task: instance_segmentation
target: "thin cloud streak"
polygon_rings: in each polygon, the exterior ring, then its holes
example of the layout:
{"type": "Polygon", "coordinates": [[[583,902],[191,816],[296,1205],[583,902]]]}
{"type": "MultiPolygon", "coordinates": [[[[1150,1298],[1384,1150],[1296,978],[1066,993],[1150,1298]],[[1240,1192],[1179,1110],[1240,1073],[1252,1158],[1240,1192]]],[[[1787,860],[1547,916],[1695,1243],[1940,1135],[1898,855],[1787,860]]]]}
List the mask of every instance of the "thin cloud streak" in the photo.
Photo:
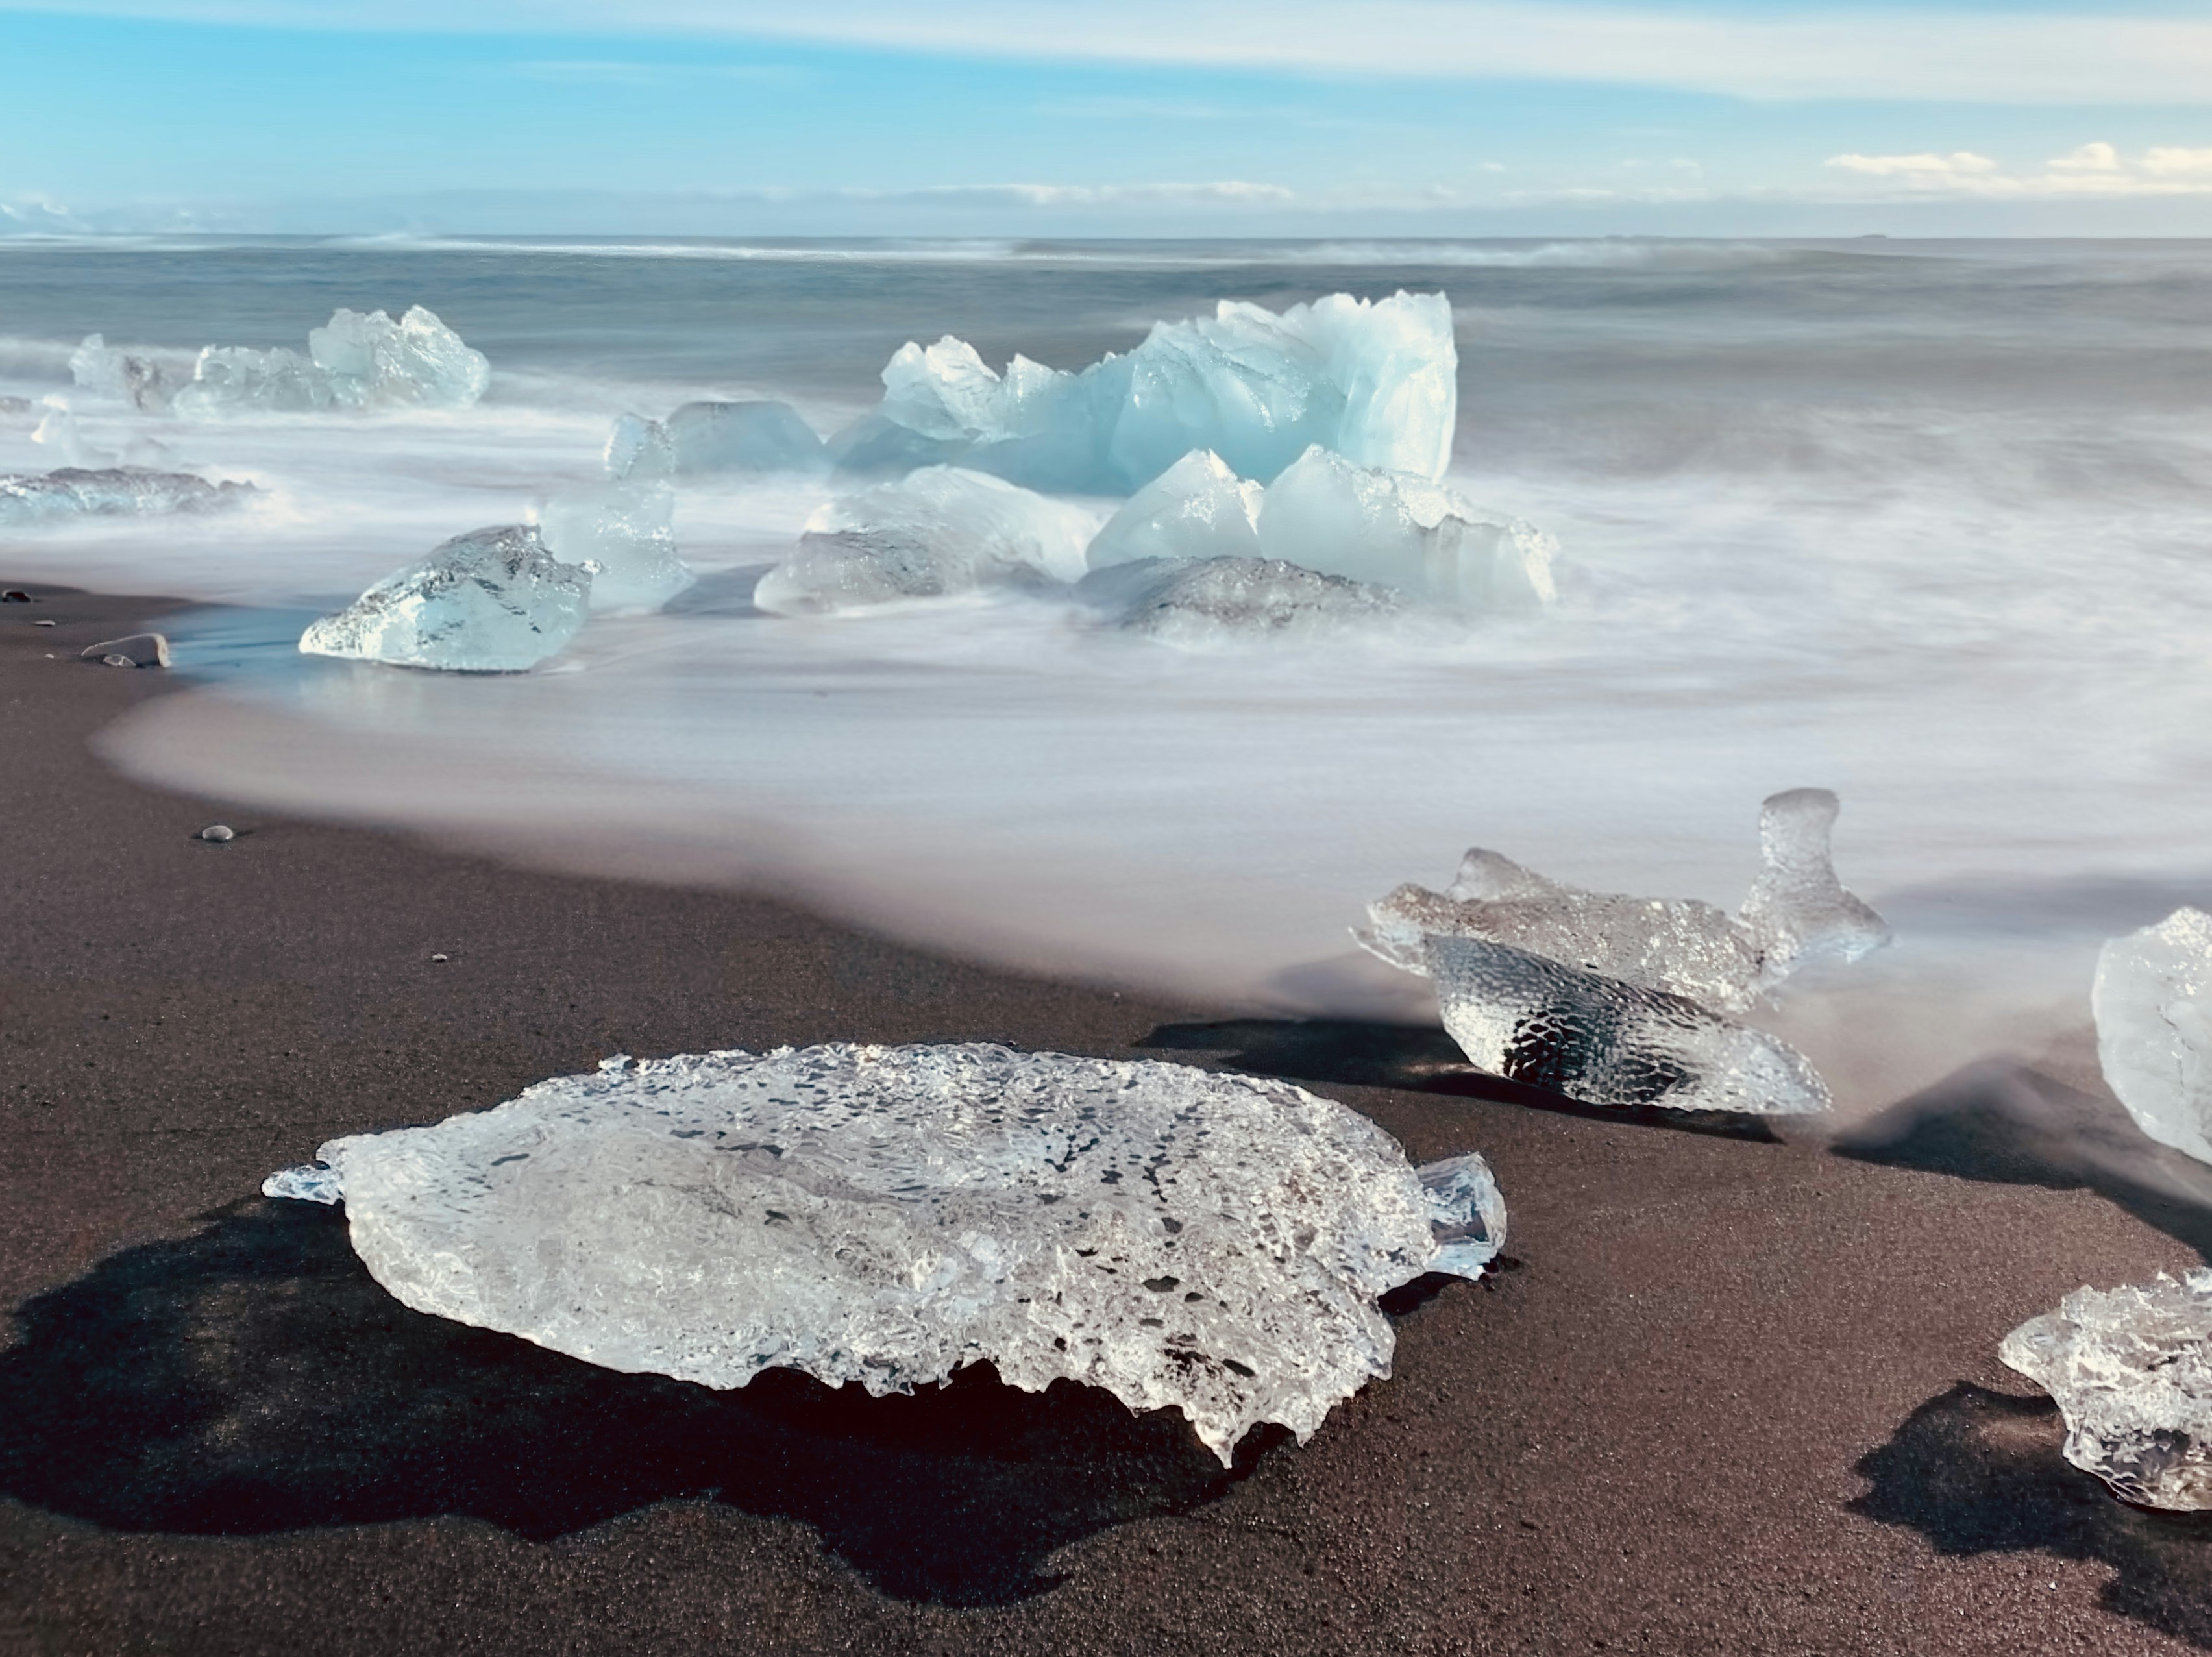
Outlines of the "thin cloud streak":
{"type": "Polygon", "coordinates": [[[2039,173],[2006,173],[1996,160],[1974,153],[1889,155],[1844,154],[1827,159],[1827,167],[1887,181],[1898,190],[1893,199],[1946,196],[1993,199],[2117,198],[2212,195],[2212,149],[2155,146],[2129,158],[2110,143],[2098,140],[2047,161],[2039,173]]]}

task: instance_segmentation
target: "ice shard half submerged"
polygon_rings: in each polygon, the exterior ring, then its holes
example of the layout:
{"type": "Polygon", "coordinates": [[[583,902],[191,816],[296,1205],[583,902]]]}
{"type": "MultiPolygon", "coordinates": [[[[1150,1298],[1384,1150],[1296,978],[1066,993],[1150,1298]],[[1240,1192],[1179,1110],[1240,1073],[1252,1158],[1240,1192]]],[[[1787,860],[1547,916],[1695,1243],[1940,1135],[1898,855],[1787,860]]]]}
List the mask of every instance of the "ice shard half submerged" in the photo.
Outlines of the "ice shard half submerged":
{"type": "Polygon", "coordinates": [[[480,399],[489,384],[489,362],[426,307],[412,307],[397,323],[381,310],[365,314],[340,308],[325,325],[310,331],[306,355],[284,348],[207,347],[199,355],[191,380],[176,390],[172,403],[176,413],[189,417],[252,411],[296,412],[470,407],[480,399]]]}
{"type": "Polygon", "coordinates": [[[885,394],[877,413],[833,440],[832,452],[848,470],[879,470],[945,462],[991,472],[1035,489],[1124,495],[1148,483],[1194,450],[1211,450],[1239,476],[1267,482],[1316,443],[1359,464],[1437,478],[1448,464],[1456,416],[1456,358],[1449,305],[1443,295],[1403,293],[1371,302],[1340,293],[1276,313],[1249,303],[1222,300],[1212,317],[1157,324],[1136,349],[1068,373],[1017,355],[1000,375],[967,343],[948,337],[932,346],[904,345],[882,372],[885,394]]]}
{"type": "Polygon", "coordinates": [[[1398,622],[1407,609],[1398,594],[1276,560],[1221,557],[1189,561],[1152,560],[1113,565],[1086,578],[1077,588],[1078,598],[1109,615],[1117,628],[1182,648],[1194,649],[1256,639],[1290,640],[1331,639],[1357,629],[1398,622]]]}
{"type": "Polygon", "coordinates": [[[0,525],[14,527],[89,516],[137,516],[216,511],[243,504],[256,493],[253,484],[240,482],[211,483],[195,475],[130,468],[82,469],[71,467],[41,474],[0,476],[0,525]]]}
{"type": "Polygon", "coordinates": [[[2068,1461],[2100,1478],[2127,1502],[2179,1511],[2212,1508],[2212,1270],[2191,1270],[2179,1282],[2161,1273],[2152,1284],[2100,1291],[2085,1287],[2066,1296],[2056,1311],[2031,1320],[2010,1332],[2000,1347],[2001,1360],[2052,1394],[2068,1424],[2063,1452],[2068,1461]]]}
{"type": "Polygon", "coordinates": [[[1170,1065],[1022,1053],[992,1046],[872,1047],[837,1045],[765,1054],[734,1052],[604,1063],[599,1073],[543,1082],[498,1108],[422,1128],[331,1140],[319,1154],[330,1168],[273,1174],[270,1194],[344,1201],[354,1247],[380,1282],[412,1308],[511,1333],[603,1366],[732,1388],[776,1366],[884,1394],[940,1381],[967,1363],[989,1361],[1008,1384],[1036,1392],[1064,1377],[1105,1388],[1133,1409],[1179,1408],[1224,1462],[1249,1427],[1273,1420],[1307,1437],[1336,1402],[1389,1370],[1394,1337],[1377,1296],[1427,1271],[1477,1277],[1503,1243],[1505,1209],[1479,1156],[1412,1168],[1394,1140],[1356,1113],[1286,1083],[1170,1065]]]}
{"type": "Polygon", "coordinates": [[[2108,941],[2100,950],[2092,993],[2100,1065],[2106,1082],[2146,1135],[2212,1163],[2212,915],[2185,907],[2155,926],[2108,941]]]}
{"type": "Polygon", "coordinates": [[[299,640],[301,652],[454,671],[524,671],[563,648],[584,626],[593,580],[589,568],[561,562],[547,552],[534,525],[485,528],[453,539],[368,588],[348,609],[311,623],[299,640]]]}

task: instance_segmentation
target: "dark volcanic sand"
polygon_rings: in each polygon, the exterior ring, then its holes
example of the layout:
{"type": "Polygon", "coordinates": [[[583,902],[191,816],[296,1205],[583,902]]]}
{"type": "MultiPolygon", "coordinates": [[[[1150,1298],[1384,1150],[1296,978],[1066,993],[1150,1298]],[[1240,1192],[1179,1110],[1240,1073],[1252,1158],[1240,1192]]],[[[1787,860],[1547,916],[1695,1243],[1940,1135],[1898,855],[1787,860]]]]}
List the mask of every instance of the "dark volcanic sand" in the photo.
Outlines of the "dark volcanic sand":
{"type": "Polygon", "coordinates": [[[88,757],[86,737],[170,677],[78,665],[76,649],[143,619],[147,604],[32,589],[39,604],[0,605],[6,865],[0,887],[0,1293],[18,1313],[0,1364],[0,1648],[52,1652],[2173,1652],[2212,1644],[2212,1534],[2118,1508],[2058,1460],[2056,1411],[1993,1358],[2001,1335],[2069,1290],[2196,1264],[2212,1222],[2069,1172],[2065,1139],[2008,1126],[2007,1105],[2118,1126],[2108,1100],[2028,1076],[1966,1077],[1878,1163],[1819,1149],[1546,1108],[1439,1069],[1440,1036],[1365,1026],[1201,1025],[1201,1011],[1006,976],[858,934],[766,901],[525,873],[380,835],[298,824],[133,787],[88,757]],[[1032,1399],[973,1370],[939,1395],[875,1402],[779,1375],[732,1395],[607,1372],[399,1308],[354,1263],[337,1216],[256,1197],[259,1179],[335,1134],[438,1119],[621,1050],[643,1054],[830,1039],[953,1040],[1240,1064],[1298,1077],[1374,1117],[1419,1160],[1480,1148],[1508,1193],[1517,1270],[1402,1296],[1396,1375],[1339,1408],[1310,1445],[1259,1437],[1225,1478],[1178,1423],[1065,1385],[1032,1399]],[[216,819],[246,831],[226,848],[190,837],[216,819]]]}

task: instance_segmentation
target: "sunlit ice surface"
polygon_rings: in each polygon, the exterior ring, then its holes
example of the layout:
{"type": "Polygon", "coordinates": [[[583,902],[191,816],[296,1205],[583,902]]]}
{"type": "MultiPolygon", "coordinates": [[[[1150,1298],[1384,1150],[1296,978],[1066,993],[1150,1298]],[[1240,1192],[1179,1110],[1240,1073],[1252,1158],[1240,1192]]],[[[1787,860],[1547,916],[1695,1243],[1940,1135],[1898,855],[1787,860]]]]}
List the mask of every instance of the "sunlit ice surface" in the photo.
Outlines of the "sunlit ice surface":
{"type": "MultiPolygon", "coordinates": [[[[166,350],[295,339],[339,306],[428,304],[494,364],[485,403],[461,413],[173,422],[73,396],[82,443],[105,454],[257,482],[264,496],[221,519],[78,525],[10,539],[9,574],[246,606],[175,623],[179,663],[205,687],[153,703],[103,738],[111,758],[147,779],[314,816],[414,828],[567,869],[776,889],[896,936],[1221,1007],[1352,1017],[1433,1017],[1425,986],[1356,957],[1344,929],[1401,880],[1441,883],[1472,843],[1585,887],[1737,902],[1756,869],[1759,800],[1796,785],[1838,791],[1838,871],[1897,926],[1894,949],[1792,986],[1766,1018],[1819,1062],[1846,1111],[1889,1101],[1982,1054],[2033,1049],[2087,1017],[2087,984],[2100,941],[2212,893],[2212,579],[2202,523],[2212,485],[2211,248],[2185,245],[1607,244],[975,247],[196,246],[161,256],[64,247],[0,253],[0,393],[69,396],[62,357],[83,331],[166,350]],[[826,432],[870,404],[875,372],[903,340],[953,334],[1072,367],[1226,295],[1276,307],[1338,289],[1378,296],[1403,287],[1451,295],[1462,365],[1454,488],[1559,534],[1561,602],[1552,613],[1197,653],[1102,632],[1073,604],[1015,593],[803,620],[753,613],[749,587],[835,486],[811,482],[683,489],[678,541],[702,581],[665,614],[595,618],[570,650],[531,675],[466,678],[298,659],[303,622],[455,533],[525,518],[550,493],[591,481],[611,416],[709,395],[784,397],[826,432]],[[299,317],[232,315],[222,282],[274,273],[299,317]]],[[[22,421],[0,422],[0,470],[62,464],[22,421]]]]}

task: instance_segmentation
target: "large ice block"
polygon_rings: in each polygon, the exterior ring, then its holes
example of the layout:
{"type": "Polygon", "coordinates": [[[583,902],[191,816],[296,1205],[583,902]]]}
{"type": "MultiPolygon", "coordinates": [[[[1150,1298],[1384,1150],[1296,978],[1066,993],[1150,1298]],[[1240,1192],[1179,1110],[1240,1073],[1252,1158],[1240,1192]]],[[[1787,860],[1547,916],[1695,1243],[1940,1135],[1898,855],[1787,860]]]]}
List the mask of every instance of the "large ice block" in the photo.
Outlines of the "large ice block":
{"type": "Polygon", "coordinates": [[[1348,630],[1394,622],[1405,615],[1405,606],[1396,593],[1275,561],[1224,557],[1195,561],[1148,560],[1109,566],[1084,579],[1077,596],[1111,616],[1116,628],[1182,648],[1200,648],[1249,640],[1300,640],[1338,637],[1348,630]]]}
{"type": "Polygon", "coordinates": [[[478,401],[489,384],[489,363],[427,308],[413,307],[396,324],[383,310],[364,314],[340,308],[325,326],[311,331],[307,355],[283,348],[206,347],[199,355],[191,381],[177,390],[173,401],[176,413],[191,417],[237,411],[294,411],[468,407],[478,401]]]}
{"type": "Polygon", "coordinates": [[[1547,878],[1486,847],[1469,850],[1452,885],[1441,894],[1409,883],[1369,907],[1370,926],[1353,935],[1371,954],[1410,973],[1425,971],[1424,941],[1433,937],[1472,937],[1509,944],[1642,988],[1683,997],[1721,1012],[1741,1011],[1813,959],[1854,960],[1889,940],[1890,932],[1877,913],[1841,885],[1832,870],[1830,833],[1839,804],[1828,790],[1798,789],[1770,796],[1761,808],[1762,869],[1737,917],[1703,901],[1592,892],[1547,878]]]}
{"type": "Polygon", "coordinates": [[[832,443],[841,464],[856,470],[954,462],[1044,490],[1126,495],[1152,481],[1192,450],[1212,450],[1239,476],[1267,482],[1316,443],[1365,465],[1437,478],[1448,464],[1456,416],[1456,357],[1449,305],[1443,295],[1402,293],[1377,301],[1337,294],[1276,313],[1250,303],[1221,300],[1213,317],[1157,323],[1137,348],[1069,373],[1016,355],[1001,375],[969,344],[954,337],[902,347],[884,370],[884,397],[877,413],[832,443]]]}
{"type": "Polygon", "coordinates": [[[761,578],[753,601],[762,610],[788,615],[815,614],[999,587],[1047,587],[1079,580],[1084,573],[1084,551],[1095,525],[1091,513],[981,473],[938,465],[853,495],[822,509],[811,519],[795,554],[761,578]]]}
{"type": "Polygon", "coordinates": [[[2146,1135],[2212,1163],[2212,915],[2185,907],[2156,925],[2107,942],[2100,952],[2091,996],[2101,1065],[2107,1083],[2146,1135]]]}
{"type": "Polygon", "coordinates": [[[679,555],[673,528],[674,492],[665,482],[633,479],[559,495],[548,501],[540,513],[540,537],[551,555],[571,563],[590,562],[596,566],[590,587],[592,610],[656,609],[694,583],[697,577],[679,555]]]}
{"type": "Polygon", "coordinates": [[[1495,1075],[1566,1095],[1588,1104],[1778,1115],[1818,1114],[1830,1106],[1826,1087],[1804,1055],[1778,1038],[1721,1017],[1686,997],[1643,988],[1522,949],[1477,938],[1431,936],[1425,941],[1425,964],[1436,986],[1443,1026],[1474,1065],[1495,1075]]]}
{"type": "Polygon", "coordinates": [[[765,473],[818,474],[829,470],[829,457],[818,435],[790,405],[775,401],[701,402],[683,404],[667,418],[666,429],[673,453],[674,470],[678,476],[765,473]]]}
{"type": "Polygon", "coordinates": [[[2069,1462],[2101,1479],[2124,1501],[2174,1511],[2212,1509],[2212,1271],[2197,1269],[2177,1281],[2162,1272],[2149,1284],[2100,1291],[2086,1287],[2065,1296],[2056,1311],[2030,1320],[2008,1334],[1998,1350],[2001,1360],[2052,1394],[2068,1426],[2063,1453],[2069,1462]]]}
{"type": "Polygon", "coordinates": [[[546,550],[534,525],[485,528],[454,538],[367,589],[348,609],[313,622],[302,634],[298,648],[307,653],[459,671],[524,671],[563,648],[585,624],[593,582],[589,568],[558,561],[546,550]]]}
{"type": "Polygon", "coordinates": [[[1257,524],[1264,493],[1263,485],[1242,479],[1211,451],[1193,451],[1132,495],[1100,529],[1087,548],[1086,562],[1092,572],[1144,560],[1195,561],[1224,558],[1254,560],[1261,556],[1257,524]]]}
{"type": "Polygon", "coordinates": [[[137,516],[222,510],[245,503],[256,491],[252,483],[233,481],[211,483],[195,475],[127,468],[88,469],[69,467],[42,474],[0,476],[0,525],[15,527],[89,516],[137,516]]]}
{"type": "Polygon", "coordinates": [[[1022,1053],[986,1045],[885,1047],[835,1046],[605,1061],[597,1074],[555,1078],[494,1109],[422,1127],[332,1140],[319,1154],[329,1168],[272,1175],[272,1193],[344,1203],[353,1245],[378,1281],[413,1309],[514,1334],[596,1364],[729,1389],[780,1366],[882,1395],[939,1382],[965,1364],[989,1361],[1007,1384],[1034,1392],[1063,1377],[1107,1389],[1134,1410],[1179,1408],[1224,1464],[1248,1429],[1273,1420],[1307,1437],[1336,1402],[1389,1370],[1394,1336],[1376,1298],[1425,1271],[1479,1276],[1504,1241],[1505,1207],[1479,1156],[1413,1168],[1395,1141],[1357,1113],[1285,1083],[1163,1065],[1022,1053]]]}

